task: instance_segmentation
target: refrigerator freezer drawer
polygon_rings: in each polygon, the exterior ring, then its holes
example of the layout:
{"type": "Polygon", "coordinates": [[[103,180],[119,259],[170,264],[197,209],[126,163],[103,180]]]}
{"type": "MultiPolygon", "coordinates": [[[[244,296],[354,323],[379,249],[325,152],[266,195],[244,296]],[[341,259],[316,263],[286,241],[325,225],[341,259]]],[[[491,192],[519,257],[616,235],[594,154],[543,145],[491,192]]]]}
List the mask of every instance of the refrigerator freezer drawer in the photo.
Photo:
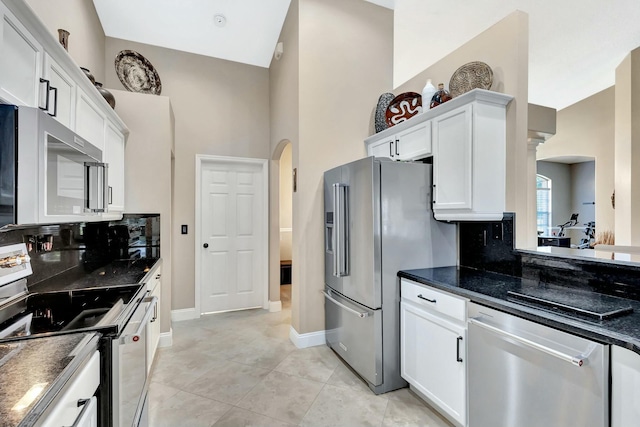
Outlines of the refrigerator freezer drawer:
{"type": "Polygon", "coordinates": [[[368,382],[375,386],[382,384],[382,310],[372,310],[355,303],[327,287],[324,292],[325,296],[325,324],[327,344],[368,382]]]}

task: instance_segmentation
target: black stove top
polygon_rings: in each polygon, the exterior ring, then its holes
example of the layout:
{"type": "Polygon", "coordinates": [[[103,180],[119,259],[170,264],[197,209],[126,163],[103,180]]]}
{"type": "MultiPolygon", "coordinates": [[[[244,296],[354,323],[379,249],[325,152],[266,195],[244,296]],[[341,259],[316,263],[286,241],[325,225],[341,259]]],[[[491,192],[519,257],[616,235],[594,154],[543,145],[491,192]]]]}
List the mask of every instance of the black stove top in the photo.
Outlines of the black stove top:
{"type": "Polygon", "coordinates": [[[27,335],[24,329],[12,331],[4,339],[1,332],[9,329],[13,325],[30,315],[30,336],[38,336],[61,332],[72,332],[101,327],[114,326],[118,318],[138,292],[141,284],[87,289],[30,294],[1,308],[0,313],[0,341],[27,335]]]}
{"type": "Polygon", "coordinates": [[[588,292],[582,292],[579,290],[569,293],[564,290],[555,289],[551,287],[543,288],[523,288],[520,292],[508,291],[509,299],[519,302],[560,313],[572,315],[588,320],[604,321],[633,312],[633,308],[626,300],[612,296],[588,292]]]}

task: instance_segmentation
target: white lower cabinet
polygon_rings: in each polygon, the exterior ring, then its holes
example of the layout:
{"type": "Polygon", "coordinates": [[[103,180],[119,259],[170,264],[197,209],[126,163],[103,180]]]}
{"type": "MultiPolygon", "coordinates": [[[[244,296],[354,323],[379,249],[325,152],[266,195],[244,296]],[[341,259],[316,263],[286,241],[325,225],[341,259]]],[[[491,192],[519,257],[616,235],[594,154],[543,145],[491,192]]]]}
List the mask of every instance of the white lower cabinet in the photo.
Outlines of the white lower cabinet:
{"type": "Polygon", "coordinates": [[[637,426],[640,419],[640,355],[634,352],[618,346],[611,346],[611,427],[620,427],[637,426]]]}
{"type": "Polygon", "coordinates": [[[45,420],[39,425],[42,427],[59,427],[63,426],[96,427],[98,415],[97,401],[94,395],[100,383],[100,355],[98,351],[95,351],[86,364],[81,368],[80,372],[73,377],[65,387],[60,398],[56,399],[53,409],[47,414],[45,420]]]}
{"type": "Polygon", "coordinates": [[[465,300],[403,279],[401,283],[401,375],[417,391],[425,397],[449,419],[462,426],[467,426],[466,369],[466,311],[457,310],[460,305],[465,306],[465,300]]]}
{"type": "Polygon", "coordinates": [[[150,322],[147,327],[147,371],[150,372],[158,346],[161,332],[160,324],[161,324],[160,316],[161,304],[161,285],[162,265],[160,263],[152,272],[152,277],[147,284],[147,287],[150,292],[151,297],[157,297],[156,311],[152,319],[156,319],[150,322]]]}

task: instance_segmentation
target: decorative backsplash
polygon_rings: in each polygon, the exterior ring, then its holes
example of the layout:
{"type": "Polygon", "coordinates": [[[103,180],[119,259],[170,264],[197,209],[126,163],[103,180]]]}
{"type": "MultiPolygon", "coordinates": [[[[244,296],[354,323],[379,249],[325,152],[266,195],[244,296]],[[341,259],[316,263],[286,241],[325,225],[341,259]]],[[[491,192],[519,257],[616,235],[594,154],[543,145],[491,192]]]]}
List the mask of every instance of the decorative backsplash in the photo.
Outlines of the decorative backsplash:
{"type": "Polygon", "coordinates": [[[51,277],[79,267],[88,272],[112,262],[144,258],[160,258],[160,214],[124,214],[122,221],[109,221],[99,222],[16,227],[6,228],[0,232],[0,246],[24,242],[27,246],[32,265],[33,273],[28,279],[29,287],[51,277]]]}

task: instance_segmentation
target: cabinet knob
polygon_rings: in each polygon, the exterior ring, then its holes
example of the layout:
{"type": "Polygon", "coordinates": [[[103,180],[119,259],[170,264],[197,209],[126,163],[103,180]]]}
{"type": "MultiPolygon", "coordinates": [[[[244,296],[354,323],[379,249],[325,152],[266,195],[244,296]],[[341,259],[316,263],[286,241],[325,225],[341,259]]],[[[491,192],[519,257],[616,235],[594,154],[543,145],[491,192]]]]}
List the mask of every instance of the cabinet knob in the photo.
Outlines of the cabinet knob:
{"type": "Polygon", "coordinates": [[[205,249],[209,247],[208,243],[204,243],[203,246],[205,249]]]}

